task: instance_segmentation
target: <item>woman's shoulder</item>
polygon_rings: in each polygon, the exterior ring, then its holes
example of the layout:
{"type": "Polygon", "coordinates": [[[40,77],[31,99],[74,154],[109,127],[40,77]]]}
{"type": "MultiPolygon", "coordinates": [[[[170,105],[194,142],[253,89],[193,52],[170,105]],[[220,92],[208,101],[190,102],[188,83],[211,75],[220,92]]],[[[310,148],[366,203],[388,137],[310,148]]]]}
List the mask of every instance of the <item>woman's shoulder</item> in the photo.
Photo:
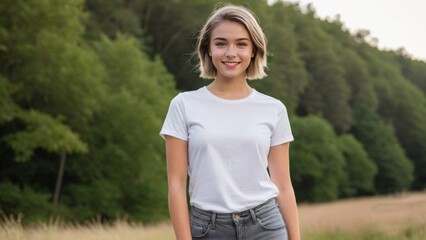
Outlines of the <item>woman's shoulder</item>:
{"type": "Polygon", "coordinates": [[[202,87],[200,88],[195,90],[183,91],[179,92],[171,101],[172,103],[177,104],[182,104],[185,102],[197,100],[197,98],[202,97],[203,95],[202,91],[204,87],[202,87]]]}
{"type": "Polygon", "coordinates": [[[264,93],[260,92],[256,90],[256,101],[266,104],[274,105],[279,108],[285,108],[285,104],[280,100],[264,93]]]}
{"type": "Polygon", "coordinates": [[[184,97],[191,97],[195,96],[202,95],[202,93],[205,87],[204,86],[197,89],[193,90],[191,90],[183,91],[178,94],[181,95],[184,97]]]}

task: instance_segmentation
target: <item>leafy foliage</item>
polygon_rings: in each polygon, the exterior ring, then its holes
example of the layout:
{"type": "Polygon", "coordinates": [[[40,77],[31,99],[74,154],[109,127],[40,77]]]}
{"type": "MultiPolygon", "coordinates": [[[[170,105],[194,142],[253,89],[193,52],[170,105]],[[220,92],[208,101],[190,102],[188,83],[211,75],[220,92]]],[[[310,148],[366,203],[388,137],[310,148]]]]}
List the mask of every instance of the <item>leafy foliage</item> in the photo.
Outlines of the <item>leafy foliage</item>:
{"type": "MultiPolygon", "coordinates": [[[[192,56],[198,31],[213,9],[222,5],[221,1],[119,0],[108,1],[90,0],[3,0],[0,4],[0,209],[7,214],[24,213],[28,220],[42,220],[57,215],[69,220],[84,221],[99,217],[104,222],[120,217],[146,222],[159,221],[167,217],[167,192],[164,144],[158,134],[171,99],[179,91],[196,89],[208,82],[199,79],[192,56]],[[60,157],[66,153],[67,159],[59,205],[51,204],[60,157]]],[[[378,51],[367,29],[351,35],[338,19],[319,20],[312,6],[303,9],[298,5],[278,1],[269,6],[266,0],[230,1],[251,8],[255,13],[268,38],[269,66],[267,79],[249,82],[253,87],[284,102],[288,108],[295,138],[291,151],[291,173],[299,201],[325,201],[345,197],[396,192],[426,187],[426,130],[425,63],[411,58],[403,49],[396,51],[378,51]]]]}
{"type": "Polygon", "coordinates": [[[25,223],[33,221],[48,221],[50,217],[54,214],[60,214],[64,216],[68,214],[66,210],[62,207],[53,206],[48,203],[49,194],[35,191],[29,187],[25,187],[21,189],[16,185],[8,181],[0,182],[0,192],[3,194],[0,194],[0,206],[4,209],[8,210],[7,214],[17,216],[23,213],[23,218],[25,223]]]}
{"type": "Polygon", "coordinates": [[[291,156],[292,164],[291,172],[293,179],[295,188],[301,193],[296,196],[301,200],[316,201],[324,201],[336,199],[340,196],[340,184],[347,181],[347,176],[344,172],[345,161],[344,157],[337,144],[337,138],[330,124],[323,119],[315,116],[310,116],[299,119],[295,119],[292,123],[294,135],[297,140],[292,146],[291,156]]]}
{"type": "Polygon", "coordinates": [[[17,115],[17,118],[23,121],[27,127],[26,131],[21,131],[9,136],[5,136],[5,140],[16,153],[15,157],[16,161],[25,161],[31,158],[35,149],[42,148],[50,152],[57,153],[63,150],[67,152],[87,152],[87,145],[81,141],[77,134],[74,133],[65,125],[45,114],[31,110],[17,115]]]}
{"type": "Polygon", "coordinates": [[[347,177],[347,181],[341,183],[341,188],[340,190],[343,196],[352,196],[365,193],[372,192],[374,189],[374,178],[377,173],[377,169],[376,165],[369,157],[363,145],[351,135],[346,134],[338,137],[337,142],[338,146],[342,153],[345,159],[344,170],[347,177]]]}

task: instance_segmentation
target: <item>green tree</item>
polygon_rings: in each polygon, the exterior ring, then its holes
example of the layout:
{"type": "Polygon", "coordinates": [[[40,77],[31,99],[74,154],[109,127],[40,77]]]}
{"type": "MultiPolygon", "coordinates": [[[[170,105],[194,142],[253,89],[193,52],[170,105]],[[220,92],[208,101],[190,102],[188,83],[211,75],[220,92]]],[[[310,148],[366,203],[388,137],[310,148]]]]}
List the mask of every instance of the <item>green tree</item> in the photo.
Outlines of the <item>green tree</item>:
{"type": "MultiPolygon", "coordinates": [[[[389,145],[393,145],[398,146],[400,142],[409,157],[414,159],[419,157],[411,157],[408,144],[404,144],[404,137],[398,132],[402,131],[407,134],[402,123],[398,126],[385,115],[386,112],[398,115],[398,121],[402,122],[410,118],[412,127],[408,132],[412,130],[420,132],[418,135],[426,135],[421,133],[423,127],[419,125],[415,126],[414,122],[420,123],[419,116],[423,110],[413,111],[413,107],[407,104],[407,101],[400,101],[405,98],[397,95],[407,93],[412,98],[419,95],[407,89],[408,82],[399,78],[400,74],[394,70],[399,68],[396,63],[389,54],[380,52],[375,49],[374,44],[367,40],[368,32],[363,36],[354,39],[348,38],[340,33],[337,28],[342,25],[336,20],[330,24],[323,24],[327,31],[339,37],[339,44],[336,44],[336,49],[339,53],[340,61],[344,67],[345,71],[345,78],[351,86],[351,93],[350,104],[352,108],[354,120],[353,133],[363,142],[365,146],[371,146],[372,141],[384,141],[378,139],[370,138],[368,141],[357,132],[365,127],[367,122],[373,125],[377,124],[377,128],[384,129],[384,134],[397,135],[390,138],[387,143],[378,143],[372,144],[378,148],[373,151],[386,151],[389,145]],[[398,114],[396,108],[402,107],[406,113],[402,114],[398,114]],[[385,121],[392,123],[392,126],[385,126],[380,118],[384,118],[385,121]],[[396,84],[400,85],[397,88],[392,86],[396,84]],[[394,132],[389,128],[393,128],[397,131],[394,132]]],[[[406,182],[403,184],[405,189],[410,186],[411,179],[409,167],[411,164],[399,146],[396,151],[400,154],[393,155],[398,159],[390,160],[396,169],[396,165],[406,166],[404,169],[405,180],[399,179],[400,183],[406,182]]],[[[383,174],[386,175],[386,171],[391,171],[390,168],[379,169],[379,175],[383,174]]],[[[384,162],[377,154],[371,152],[372,156],[378,157],[375,161],[384,162]]],[[[412,102],[422,103],[421,99],[412,102]]],[[[373,131],[365,134],[374,135],[373,131]]],[[[382,186],[379,191],[385,191],[382,186]]],[[[397,189],[401,190],[401,186],[397,189]]]]}
{"type": "Polygon", "coordinates": [[[413,180],[413,164],[407,157],[403,149],[400,145],[396,137],[392,126],[383,122],[377,115],[366,112],[367,111],[358,110],[355,115],[365,115],[362,117],[356,116],[358,120],[358,124],[354,126],[353,133],[363,144],[370,158],[373,159],[377,166],[378,172],[375,178],[375,188],[378,193],[391,193],[409,189],[410,186],[413,180]]]}
{"type": "Polygon", "coordinates": [[[78,127],[88,119],[97,107],[98,98],[103,91],[100,79],[102,72],[99,64],[93,53],[82,42],[82,36],[84,28],[80,21],[86,17],[81,9],[83,1],[77,0],[47,1],[3,1],[0,5],[1,19],[2,51],[0,68],[2,73],[16,89],[13,94],[13,101],[19,108],[14,116],[8,118],[9,122],[13,120],[16,124],[11,123],[12,128],[4,139],[16,153],[16,160],[28,160],[36,149],[42,149],[56,155],[61,155],[60,163],[53,201],[58,201],[66,157],[68,153],[87,151],[87,146],[78,136],[78,127]]]}
{"type": "MultiPolygon", "coordinates": [[[[108,2],[96,0],[6,0],[0,2],[0,207],[7,214],[24,213],[27,220],[43,220],[57,214],[67,220],[87,220],[100,216],[102,220],[109,221],[119,216],[142,222],[158,221],[167,217],[166,172],[163,140],[158,136],[170,100],[177,93],[176,87],[182,91],[197,88],[209,82],[199,79],[192,56],[198,31],[213,9],[224,4],[219,1],[167,0],[113,0],[108,2]],[[48,201],[58,202],[60,191],[62,200],[55,206],[48,201]]],[[[249,83],[258,90],[282,100],[288,107],[296,140],[291,146],[291,171],[299,201],[323,201],[375,193],[391,193],[411,189],[423,189],[426,183],[426,132],[425,63],[413,59],[403,51],[378,51],[376,41],[365,29],[351,35],[338,17],[320,20],[311,5],[304,9],[297,5],[278,1],[271,5],[264,0],[232,0],[234,4],[246,6],[255,12],[269,40],[269,66],[267,79],[249,83]]]]}
{"type": "Polygon", "coordinates": [[[7,211],[8,217],[11,216],[17,217],[20,216],[23,223],[28,223],[42,221],[50,221],[52,214],[61,214],[64,216],[68,214],[65,208],[53,207],[49,202],[50,195],[45,193],[36,192],[32,188],[25,186],[21,187],[8,181],[2,181],[0,184],[0,205],[2,209],[7,211]]]}
{"type": "Polygon", "coordinates": [[[320,27],[319,20],[315,19],[313,9],[309,9],[305,15],[301,13],[296,5],[290,5],[288,13],[293,21],[298,43],[298,49],[305,63],[306,70],[309,74],[308,81],[308,85],[300,97],[298,113],[301,115],[312,114],[317,114],[322,116],[330,122],[338,133],[345,132],[349,130],[352,124],[352,114],[349,106],[350,90],[348,84],[344,78],[344,69],[340,62],[333,45],[334,41],[333,37],[329,35],[320,27]]]}
{"type": "Polygon", "coordinates": [[[373,80],[374,87],[378,97],[378,105],[377,112],[384,121],[391,124],[397,137],[407,156],[412,160],[415,165],[415,180],[414,184],[417,189],[421,189],[425,187],[426,173],[425,169],[426,165],[426,127],[424,123],[426,120],[426,99],[424,94],[408,80],[403,77],[397,60],[393,52],[381,52],[363,44],[364,47],[359,49],[361,54],[370,64],[368,69],[373,80]]]}
{"type": "Polygon", "coordinates": [[[338,137],[338,146],[342,153],[345,159],[345,167],[344,167],[347,177],[348,182],[341,184],[341,189],[342,195],[347,197],[354,196],[359,194],[368,193],[374,192],[374,178],[377,173],[377,168],[375,163],[369,158],[368,154],[361,143],[357,140],[351,135],[346,134],[338,137]]]}
{"type": "Polygon", "coordinates": [[[411,57],[406,54],[403,49],[399,49],[401,50],[396,52],[396,57],[401,69],[401,72],[405,78],[417,86],[426,94],[426,73],[425,62],[420,60],[411,59],[411,57]]]}
{"type": "Polygon", "coordinates": [[[111,38],[115,38],[120,33],[129,34],[139,38],[143,39],[143,30],[141,27],[141,18],[136,14],[140,5],[146,1],[133,1],[111,0],[107,1],[97,0],[85,0],[84,3],[85,7],[90,13],[87,23],[86,36],[91,39],[99,39],[102,35],[106,35],[111,38]]]}
{"type": "Polygon", "coordinates": [[[13,119],[17,114],[19,110],[19,106],[16,105],[11,95],[15,92],[17,87],[12,84],[9,80],[4,77],[0,75],[0,87],[1,85],[0,92],[0,124],[4,122],[7,122],[13,119]]]}
{"type": "MultiPolygon", "coordinates": [[[[294,26],[291,22],[287,13],[287,7],[281,2],[276,2],[273,6],[269,7],[264,15],[259,16],[268,40],[268,50],[270,54],[268,58],[268,77],[264,79],[251,83],[255,88],[272,96],[283,101],[290,112],[295,112],[297,106],[299,102],[299,96],[306,86],[308,74],[305,69],[304,63],[300,55],[297,51],[297,45],[296,36],[293,30],[294,26]]],[[[257,9],[253,10],[258,13],[257,9]]]]}
{"type": "Polygon", "coordinates": [[[291,173],[293,181],[297,194],[298,199],[302,201],[324,201],[337,199],[340,195],[341,184],[347,182],[347,176],[345,170],[345,160],[343,155],[338,146],[337,138],[333,129],[329,123],[320,117],[312,116],[301,118],[294,118],[292,122],[293,133],[296,140],[292,145],[292,150],[290,151],[291,167],[291,173]]]}
{"type": "Polygon", "coordinates": [[[68,196],[67,202],[79,215],[79,219],[89,219],[99,215],[104,219],[112,219],[119,215],[127,215],[132,219],[147,222],[158,221],[167,216],[167,197],[163,140],[159,137],[158,133],[165,115],[169,102],[175,94],[173,78],[167,71],[159,58],[153,61],[141,50],[141,46],[135,38],[118,35],[114,41],[104,37],[93,45],[107,72],[107,76],[104,81],[107,86],[107,95],[102,100],[102,109],[96,113],[92,121],[86,126],[83,134],[92,148],[82,161],[73,161],[69,178],[75,179],[76,183],[71,185],[67,190],[68,196]],[[93,192],[93,187],[101,189],[93,192]],[[99,202],[100,197],[105,200],[99,202]]]}

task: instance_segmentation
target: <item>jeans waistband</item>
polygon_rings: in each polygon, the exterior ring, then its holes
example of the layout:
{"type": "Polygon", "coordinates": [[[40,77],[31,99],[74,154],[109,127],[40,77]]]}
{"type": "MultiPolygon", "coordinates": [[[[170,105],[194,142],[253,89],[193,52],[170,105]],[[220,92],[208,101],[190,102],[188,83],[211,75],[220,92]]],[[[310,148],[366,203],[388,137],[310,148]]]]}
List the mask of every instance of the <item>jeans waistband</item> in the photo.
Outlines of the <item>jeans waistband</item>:
{"type": "Polygon", "coordinates": [[[194,206],[192,206],[191,210],[191,214],[196,217],[204,220],[208,221],[210,220],[213,224],[213,228],[216,221],[227,223],[250,219],[255,223],[257,220],[256,215],[262,212],[267,211],[275,207],[276,207],[276,198],[272,198],[267,201],[253,208],[244,211],[232,213],[217,213],[200,209],[194,206]]]}

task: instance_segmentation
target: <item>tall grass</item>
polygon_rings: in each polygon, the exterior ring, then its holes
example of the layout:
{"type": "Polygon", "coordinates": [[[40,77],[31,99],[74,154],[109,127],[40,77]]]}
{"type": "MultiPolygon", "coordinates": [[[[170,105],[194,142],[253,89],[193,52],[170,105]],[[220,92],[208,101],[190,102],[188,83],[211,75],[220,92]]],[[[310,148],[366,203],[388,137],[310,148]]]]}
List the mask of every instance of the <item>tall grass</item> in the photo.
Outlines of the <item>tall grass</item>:
{"type": "Polygon", "coordinates": [[[39,223],[26,226],[22,226],[21,217],[3,217],[3,220],[0,224],[0,240],[86,240],[163,240],[174,239],[174,234],[171,225],[167,223],[164,223],[156,225],[147,226],[140,224],[132,223],[122,220],[109,224],[94,222],[83,225],[77,224],[64,223],[58,220],[53,220],[48,223],[39,223]]]}
{"type": "MultiPolygon", "coordinates": [[[[300,206],[299,211],[303,240],[426,240],[426,192],[420,193],[411,193],[401,197],[384,196],[369,198],[344,200],[328,203],[300,206]]],[[[79,224],[65,223],[57,218],[45,223],[37,223],[29,225],[23,225],[21,215],[15,216],[4,216],[0,216],[0,240],[123,240],[164,240],[175,239],[171,224],[165,223],[150,226],[129,222],[124,219],[108,224],[104,224],[99,221],[94,221],[83,225],[79,224]]]]}
{"type": "MultiPolygon", "coordinates": [[[[52,221],[49,223],[41,223],[25,227],[21,224],[20,217],[14,218],[4,218],[0,226],[0,240],[100,240],[163,240],[174,239],[174,236],[171,225],[167,223],[153,226],[146,226],[138,224],[134,224],[124,221],[118,221],[112,224],[91,223],[86,225],[70,224],[64,224],[59,221],[52,221]]],[[[352,233],[340,231],[328,232],[312,232],[303,236],[305,240],[426,240],[426,226],[422,225],[407,228],[397,234],[386,233],[381,230],[377,230],[371,229],[356,233],[352,233]]]]}
{"type": "Polygon", "coordinates": [[[339,231],[318,233],[312,233],[308,235],[305,239],[310,240],[426,240],[426,226],[422,225],[418,225],[416,226],[411,226],[396,234],[394,233],[389,233],[377,230],[372,229],[365,231],[357,233],[348,233],[339,231]]]}

